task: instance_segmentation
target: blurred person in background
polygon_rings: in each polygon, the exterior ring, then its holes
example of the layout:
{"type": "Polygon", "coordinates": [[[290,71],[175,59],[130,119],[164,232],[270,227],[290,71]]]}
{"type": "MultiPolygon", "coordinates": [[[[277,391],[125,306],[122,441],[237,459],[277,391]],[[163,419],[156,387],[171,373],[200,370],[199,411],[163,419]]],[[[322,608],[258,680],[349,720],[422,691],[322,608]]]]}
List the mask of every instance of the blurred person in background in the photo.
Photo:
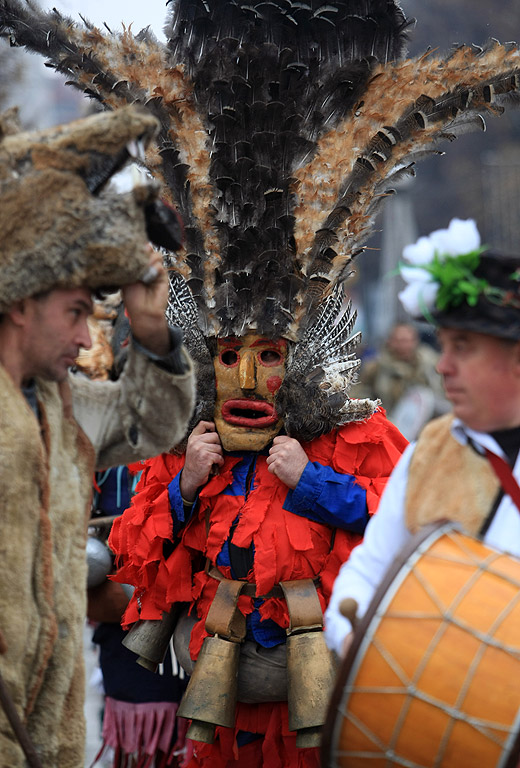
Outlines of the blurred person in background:
{"type": "MultiPolygon", "coordinates": [[[[99,666],[103,696],[101,745],[93,766],[110,766],[114,768],[139,768],[143,766],[169,768],[180,765],[186,750],[185,734],[188,722],[177,718],[177,708],[188,681],[183,669],[179,667],[171,643],[157,674],[136,663],[137,655],[122,644],[127,633],[121,628],[121,619],[133,591],[132,587],[111,582],[110,575],[114,569],[114,558],[106,543],[114,520],[129,506],[142,470],[139,462],[128,466],[122,465],[95,472],[94,490],[87,548],[87,616],[93,628],[92,641],[99,651],[99,666]]],[[[90,331],[93,342],[90,350],[82,350],[76,362],[78,371],[92,379],[117,381],[124,369],[130,342],[130,325],[122,302],[118,305],[108,296],[105,301],[96,305],[96,312],[90,323],[90,331]]]]}
{"type": "Polygon", "coordinates": [[[441,378],[435,369],[439,355],[431,345],[421,342],[418,330],[412,323],[400,322],[393,326],[379,354],[362,365],[359,379],[353,394],[360,397],[380,398],[389,418],[409,440],[415,439],[423,425],[435,416],[445,413],[450,407],[444,395],[441,378]]]}

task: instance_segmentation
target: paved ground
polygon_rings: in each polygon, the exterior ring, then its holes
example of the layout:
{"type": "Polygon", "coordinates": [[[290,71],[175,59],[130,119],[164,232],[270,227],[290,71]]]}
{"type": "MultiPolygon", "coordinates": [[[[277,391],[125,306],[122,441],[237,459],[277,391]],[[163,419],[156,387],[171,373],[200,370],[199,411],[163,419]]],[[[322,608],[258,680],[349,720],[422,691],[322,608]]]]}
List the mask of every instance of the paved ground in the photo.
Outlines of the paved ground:
{"type": "MultiPolygon", "coordinates": [[[[86,690],[85,713],[87,724],[87,736],[85,760],[85,768],[91,768],[95,758],[101,746],[101,724],[103,700],[100,688],[97,646],[91,642],[93,629],[86,624],[84,631],[84,654],[86,670],[86,690]]],[[[103,760],[95,764],[95,768],[104,768],[110,765],[110,760],[103,760]]]]}

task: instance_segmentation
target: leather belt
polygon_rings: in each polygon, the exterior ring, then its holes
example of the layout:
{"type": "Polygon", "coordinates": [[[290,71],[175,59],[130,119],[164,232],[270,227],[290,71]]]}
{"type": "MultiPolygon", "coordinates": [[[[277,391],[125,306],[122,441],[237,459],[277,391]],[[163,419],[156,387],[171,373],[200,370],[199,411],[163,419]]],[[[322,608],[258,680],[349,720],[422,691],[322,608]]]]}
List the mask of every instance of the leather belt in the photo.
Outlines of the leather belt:
{"type": "MultiPolygon", "coordinates": [[[[262,599],[277,598],[284,598],[284,593],[279,584],[273,586],[273,588],[267,593],[263,595],[257,595],[256,590],[256,585],[250,582],[240,582],[243,586],[240,591],[240,594],[250,597],[262,599]]],[[[207,574],[219,582],[230,581],[224,577],[216,567],[212,566],[206,569],[207,574]]]]}

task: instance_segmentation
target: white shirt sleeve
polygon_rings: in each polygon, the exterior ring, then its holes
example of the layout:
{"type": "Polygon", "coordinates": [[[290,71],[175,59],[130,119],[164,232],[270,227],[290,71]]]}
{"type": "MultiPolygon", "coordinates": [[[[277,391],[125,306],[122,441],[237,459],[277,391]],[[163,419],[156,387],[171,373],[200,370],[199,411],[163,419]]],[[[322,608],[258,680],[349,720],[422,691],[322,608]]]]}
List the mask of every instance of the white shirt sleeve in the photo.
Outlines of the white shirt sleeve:
{"type": "Polygon", "coordinates": [[[416,444],[411,444],[407,448],[392,473],[381,498],[377,512],[368,523],[362,543],[354,549],[348,560],[342,566],[334,584],[333,591],[325,616],[325,638],[329,647],[340,656],[344,639],[352,630],[350,622],[340,613],[339,604],[347,597],[354,598],[358,604],[358,619],[364,615],[377,588],[394,558],[410,540],[411,535],[405,525],[405,498],[409,465],[416,444]]]}

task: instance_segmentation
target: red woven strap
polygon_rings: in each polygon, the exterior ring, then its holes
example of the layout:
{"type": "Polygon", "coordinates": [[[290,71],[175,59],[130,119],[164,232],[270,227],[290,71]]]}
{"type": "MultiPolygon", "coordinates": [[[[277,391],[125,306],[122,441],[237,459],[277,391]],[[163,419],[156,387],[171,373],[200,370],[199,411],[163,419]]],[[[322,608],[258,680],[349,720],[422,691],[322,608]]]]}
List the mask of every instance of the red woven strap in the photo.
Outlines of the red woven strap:
{"type": "Polygon", "coordinates": [[[485,453],[501,483],[503,489],[512,499],[519,511],[520,511],[520,488],[508,463],[500,457],[487,449],[485,449],[485,453]]]}

